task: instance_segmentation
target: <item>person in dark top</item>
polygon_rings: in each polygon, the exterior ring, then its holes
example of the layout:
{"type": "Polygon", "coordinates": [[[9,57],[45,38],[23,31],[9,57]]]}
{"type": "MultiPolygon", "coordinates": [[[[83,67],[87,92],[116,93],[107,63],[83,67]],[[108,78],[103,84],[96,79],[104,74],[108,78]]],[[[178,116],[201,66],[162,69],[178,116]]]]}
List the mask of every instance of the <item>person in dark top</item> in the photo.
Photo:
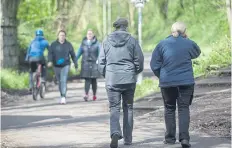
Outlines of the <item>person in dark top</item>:
{"type": "Polygon", "coordinates": [[[190,138],[189,133],[189,126],[190,118],[189,107],[191,104],[193,98],[194,86],[194,78],[192,64],[191,60],[196,58],[200,55],[201,51],[197,44],[193,41],[187,38],[186,31],[186,27],[184,23],[180,22],[177,22],[173,24],[171,29],[172,33],[170,36],[163,40],[158,44],[153,52],[151,61],[150,66],[155,75],[159,78],[159,85],[161,88],[162,96],[164,101],[165,113],[165,118],[166,130],[164,144],[174,144],[176,141],[176,121],[175,119],[176,101],[178,106],[179,130],[179,140],[183,148],[187,148],[191,146],[189,142],[190,138]]]}
{"type": "Polygon", "coordinates": [[[59,83],[59,89],[61,97],[60,101],[60,104],[66,104],[66,100],[67,84],[67,80],[70,67],[70,55],[77,71],[78,66],[76,61],[76,57],[72,44],[66,40],[66,33],[64,30],[60,30],[58,34],[58,39],[52,43],[49,50],[48,59],[49,62],[48,65],[50,68],[53,64],[56,77],[59,83]]]}
{"type": "Polygon", "coordinates": [[[106,81],[106,88],[109,102],[110,112],[110,133],[111,141],[110,148],[118,148],[118,140],[124,138],[124,145],[132,145],[133,115],[133,104],[137,78],[136,76],[143,71],[144,57],[141,49],[138,43],[138,41],[127,32],[128,22],[126,18],[120,18],[115,21],[113,25],[116,29],[115,31],[108,35],[102,44],[102,48],[100,52],[98,63],[98,68],[101,74],[105,77],[106,81]],[[123,136],[121,130],[119,120],[120,116],[121,98],[123,102],[123,136]]]}
{"type": "Polygon", "coordinates": [[[94,102],[97,98],[96,96],[97,88],[97,78],[100,77],[100,73],[98,72],[97,65],[97,61],[100,49],[100,44],[97,39],[92,30],[88,30],[87,33],[87,35],[83,40],[79,49],[77,53],[77,61],[82,55],[81,68],[81,77],[85,79],[85,93],[84,100],[88,102],[90,85],[92,85],[93,94],[93,98],[94,102]]]}

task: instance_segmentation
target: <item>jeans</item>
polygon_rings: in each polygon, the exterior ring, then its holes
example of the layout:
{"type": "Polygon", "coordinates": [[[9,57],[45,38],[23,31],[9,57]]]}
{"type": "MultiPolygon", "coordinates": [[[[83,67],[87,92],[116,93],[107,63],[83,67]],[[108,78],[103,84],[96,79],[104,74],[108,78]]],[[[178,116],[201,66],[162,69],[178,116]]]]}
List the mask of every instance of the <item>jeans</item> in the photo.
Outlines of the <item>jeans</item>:
{"type": "Polygon", "coordinates": [[[133,108],[134,94],[136,86],[135,82],[131,84],[120,84],[109,86],[108,84],[106,87],[109,103],[110,111],[110,135],[112,138],[112,135],[117,134],[119,135],[120,139],[124,137],[124,141],[128,143],[132,143],[133,120],[133,108]],[[120,121],[120,113],[121,103],[121,99],[122,97],[123,115],[123,136],[121,129],[119,119],[120,121]]]}
{"type": "Polygon", "coordinates": [[[56,78],[59,82],[59,89],[61,97],[66,97],[67,87],[67,83],[68,75],[70,67],[70,65],[67,65],[63,67],[54,67],[54,71],[55,71],[56,78]]]}

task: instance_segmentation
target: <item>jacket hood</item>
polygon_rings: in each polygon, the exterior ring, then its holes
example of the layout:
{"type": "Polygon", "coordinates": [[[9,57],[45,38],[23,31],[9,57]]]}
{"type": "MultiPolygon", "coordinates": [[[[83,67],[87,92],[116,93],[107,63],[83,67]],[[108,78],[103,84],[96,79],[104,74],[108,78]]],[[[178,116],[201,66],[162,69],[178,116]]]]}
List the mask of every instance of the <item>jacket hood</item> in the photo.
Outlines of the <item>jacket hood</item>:
{"type": "Polygon", "coordinates": [[[109,34],[107,39],[110,44],[115,47],[121,47],[125,45],[131,37],[131,36],[128,32],[124,31],[116,31],[114,32],[110,34],[109,34]]]}

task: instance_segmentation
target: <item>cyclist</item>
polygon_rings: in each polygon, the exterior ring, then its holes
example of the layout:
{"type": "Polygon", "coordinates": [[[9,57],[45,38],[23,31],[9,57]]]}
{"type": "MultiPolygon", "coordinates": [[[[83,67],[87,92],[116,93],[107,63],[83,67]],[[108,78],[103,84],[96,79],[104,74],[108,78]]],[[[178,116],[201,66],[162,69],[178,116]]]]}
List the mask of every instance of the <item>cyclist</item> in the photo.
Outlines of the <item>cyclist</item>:
{"type": "Polygon", "coordinates": [[[29,62],[30,68],[30,91],[32,90],[33,82],[33,74],[36,70],[37,68],[37,64],[41,64],[42,66],[42,81],[45,82],[46,70],[46,61],[44,55],[45,48],[49,49],[49,44],[47,40],[44,38],[44,34],[42,30],[40,29],[39,29],[35,31],[35,37],[33,41],[30,44],[28,48],[27,53],[25,60],[27,62],[29,62]]]}

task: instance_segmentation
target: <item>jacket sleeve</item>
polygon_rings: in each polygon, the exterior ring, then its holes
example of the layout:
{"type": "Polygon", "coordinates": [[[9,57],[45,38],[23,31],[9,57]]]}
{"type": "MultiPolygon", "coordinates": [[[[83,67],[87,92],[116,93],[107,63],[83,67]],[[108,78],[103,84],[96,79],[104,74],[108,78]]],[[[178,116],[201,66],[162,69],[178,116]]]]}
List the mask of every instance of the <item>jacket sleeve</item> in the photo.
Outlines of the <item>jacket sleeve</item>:
{"type": "Polygon", "coordinates": [[[78,58],[76,60],[78,61],[81,56],[83,52],[83,48],[80,47],[77,52],[76,58],[78,58]]]}
{"type": "Polygon", "coordinates": [[[105,44],[105,42],[102,43],[104,44],[102,44],[98,58],[98,71],[99,71],[101,75],[105,77],[106,69],[106,61],[107,63],[106,58],[105,49],[106,51],[105,47],[106,49],[105,44]]]}
{"type": "Polygon", "coordinates": [[[98,42],[98,54],[97,55],[99,56],[101,48],[101,44],[102,43],[98,42]]]}
{"type": "Polygon", "coordinates": [[[48,62],[53,62],[53,44],[50,44],[52,45],[48,47],[48,62]]]}
{"type": "Polygon", "coordinates": [[[138,74],[143,71],[144,67],[144,56],[140,46],[137,40],[135,40],[134,56],[134,59],[133,59],[135,67],[136,67],[136,74],[138,74]]]}
{"type": "Polygon", "coordinates": [[[75,66],[76,69],[78,67],[76,57],[74,50],[74,49],[71,43],[70,44],[70,51],[69,52],[71,56],[73,62],[75,66]]]}
{"type": "Polygon", "coordinates": [[[31,44],[30,44],[27,50],[27,55],[26,53],[25,61],[28,61],[29,59],[29,55],[31,48],[31,44]]]}
{"type": "Polygon", "coordinates": [[[193,41],[192,42],[192,47],[189,52],[192,59],[194,59],[198,57],[201,53],[201,51],[198,45],[193,41]]]}
{"type": "Polygon", "coordinates": [[[162,55],[161,52],[161,44],[159,43],[154,50],[152,54],[152,56],[150,64],[151,69],[155,75],[156,76],[159,78],[160,76],[160,71],[163,61],[162,55]]]}

